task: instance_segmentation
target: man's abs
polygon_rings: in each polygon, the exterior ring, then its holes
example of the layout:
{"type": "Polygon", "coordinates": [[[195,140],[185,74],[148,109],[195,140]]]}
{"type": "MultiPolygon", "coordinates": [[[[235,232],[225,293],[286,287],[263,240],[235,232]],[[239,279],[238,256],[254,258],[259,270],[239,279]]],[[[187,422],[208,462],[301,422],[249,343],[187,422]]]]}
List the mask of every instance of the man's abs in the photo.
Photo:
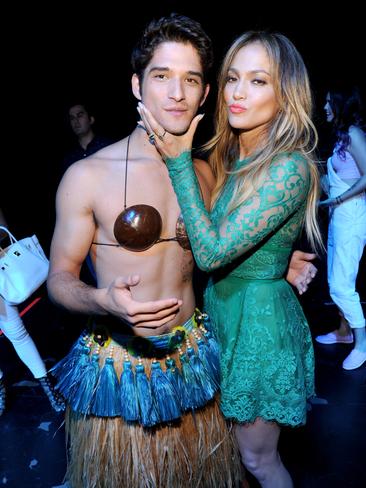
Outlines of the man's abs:
{"type": "Polygon", "coordinates": [[[98,280],[98,288],[108,287],[117,276],[140,275],[140,282],[131,289],[133,299],[139,301],[148,301],[175,298],[182,300],[183,304],[174,319],[166,325],[160,333],[167,332],[172,328],[185,322],[193,313],[195,304],[192,281],[192,275],[194,263],[192,253],[181,248],[175,241],[157,244],[147,251],[141,252],[130,252],[120,248],[97,248],[92,256],[98,280]]]}

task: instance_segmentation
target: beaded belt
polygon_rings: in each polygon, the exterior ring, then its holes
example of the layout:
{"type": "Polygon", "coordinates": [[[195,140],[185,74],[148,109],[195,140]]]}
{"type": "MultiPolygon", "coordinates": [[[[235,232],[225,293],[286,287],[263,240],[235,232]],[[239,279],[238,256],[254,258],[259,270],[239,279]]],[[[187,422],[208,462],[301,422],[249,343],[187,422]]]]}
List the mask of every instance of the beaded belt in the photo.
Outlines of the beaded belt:
{"type": "Polygon", "coordinates": [[[179,419],[184,412],[203,407],[215,396],[219,386],[219,365],[217,344],[211,332],[208,316],[197,311],[183,326],[175,327],[170,333],[158,336],[142,337],[122,334],[101,324],[103,317],[92,323],[92,333],[82,335],[66,357],[51,370],[58,380],[57,387],[74,411],[84,415],[94,415],[100,417],[122,417],[126,422],[138,423],[146,427],[179,419]]]}
{"type": "Polygon", "coordinates": [[[128,334],[123,334],[116,330],[116,328],[106,326],[100,321],[91,323],[91,341],[90,346],[97,344],[102,347],[108,347],[113,341],[126,349],[130,355],[137,357],[156,358],[160,358],[180,347],[192,332],[197,339],[199,339],[200,334],[204,333],[202,323],[205,316],[197,311],[181,326],[176,326],[169,333],[156,336],[149,336],[145,337],[128,334]]]}

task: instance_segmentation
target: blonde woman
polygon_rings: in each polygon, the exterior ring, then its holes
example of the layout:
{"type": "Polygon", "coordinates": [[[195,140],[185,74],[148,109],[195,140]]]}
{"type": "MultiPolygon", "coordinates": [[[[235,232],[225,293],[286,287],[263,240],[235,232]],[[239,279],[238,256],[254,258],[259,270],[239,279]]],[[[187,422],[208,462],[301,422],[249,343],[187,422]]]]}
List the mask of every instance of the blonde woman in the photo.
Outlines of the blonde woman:
{"type": "Polygon", "coordinates": [[[171,135],[158,123],[144,105],[140,104],[139,111],[147,131],[166,162],[176,192],[197,264],[204,270],[213,272],[206,294],[206,308],[213,320],[220,346],[221,358],[221,408],[225,417],[233,421],[243,463],[264,487],[284,488],[293,486],[291,478],[281,461],[277,448],[281,425],[297,426],[306,423],[306,399],[314,395],[314,363],[312,342],[309,328],[301,308],[290,286],[284,279],[293,245],[304,224],[310,242],[315,246],[321,239],[316,220],[316,203],[318,196],[318,172],[311,156],[317,137],[311,118],[312,103],[307,72],[300,54],[286,36],[262,32],[248,32],[239,37],[229,49],[220,70],[215,136],[206,146],[212,150],[210,161],[217,179],[210,215],[205,209],[193,169],[190,149],[195,130],[202,115],[195,117],[187,133],[180,136],[171,135]]]}

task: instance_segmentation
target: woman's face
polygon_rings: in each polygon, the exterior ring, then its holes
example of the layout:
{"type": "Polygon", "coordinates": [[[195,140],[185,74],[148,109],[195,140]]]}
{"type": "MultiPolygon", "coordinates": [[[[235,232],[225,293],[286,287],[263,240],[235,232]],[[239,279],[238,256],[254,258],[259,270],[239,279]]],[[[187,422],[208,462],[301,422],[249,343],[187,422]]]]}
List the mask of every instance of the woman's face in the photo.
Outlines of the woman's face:
{"type": "Polygon", "coordinates": [[[275,94],[269,58],[265,49],[258,41],[243,47],[236,54],[228,71],[226,84],[224,90],[224,97],[227,107],[228,121],[233,128],[245,131],[254,131],[260,133],[270,122],[277,114],[279,107],[275,94]]]}
{"type": "Polygon", "coordinates": [[[331,107],[330,102],[331,101],[329,91],[326,96],[326,102],[324,106],[324,109],[326,113],[326,118],[327,122],[332,122],[334,118],[334,114],[331,107]]]}

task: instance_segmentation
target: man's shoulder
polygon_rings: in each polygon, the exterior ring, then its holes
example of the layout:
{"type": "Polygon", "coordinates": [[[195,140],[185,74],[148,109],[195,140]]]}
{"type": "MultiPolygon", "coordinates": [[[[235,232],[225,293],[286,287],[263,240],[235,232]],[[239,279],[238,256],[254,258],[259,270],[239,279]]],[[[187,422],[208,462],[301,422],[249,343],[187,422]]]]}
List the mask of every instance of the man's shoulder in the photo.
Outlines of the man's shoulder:
{"type": "Polygon", "coordinates": [[[121,159],[121,156],[124,154],[126,141],[127,140],[123,139],[115,142],[110,143],[102,147],[97,151],[86,159],[104,159],[108,160],[115,159],[121,159]]]}
{"type": "Polygon", "coordinates": [[[96,152],[102,149],[115,143],[116,139],[109,138],[105,136],[101,135],[95,135],[88,147],[88,150],[89,154],[95,153],[96,152]]]}
{"type": "Polygon", "coordinates": [[[108,167],[108,164],[111,158],[104,157],[100,157],[97,153],[93,153],[93,154],[84,158],[78,160],[71,164],[67,169],[64,174],[63,179],[66,180],[74,179],[77,180],[85,180],[86,178],[90,178],[97,177],[103,169],[108,167]]]}
{"type": "Polygon", "coordinates": [[[91,162],[92,157],[87,157],[74,162],[67,168],[61,180],[62,184],[74,182],[81,180],[85,181],[85,180],[88,175],[92,175],[93,171],[93,165],[92,160],[91,162]]]}
{"type": "Polygon", "coordinates": [[[71,174],[75,177],[88,175],[92,176],[106,170],[111,170],[111,164],[115,161],[120,161],[125,151],[124,144],[124,139],[111,145],[107,146],[92,154],[77,161],[70,165],[65,174],[71,174]]]}

